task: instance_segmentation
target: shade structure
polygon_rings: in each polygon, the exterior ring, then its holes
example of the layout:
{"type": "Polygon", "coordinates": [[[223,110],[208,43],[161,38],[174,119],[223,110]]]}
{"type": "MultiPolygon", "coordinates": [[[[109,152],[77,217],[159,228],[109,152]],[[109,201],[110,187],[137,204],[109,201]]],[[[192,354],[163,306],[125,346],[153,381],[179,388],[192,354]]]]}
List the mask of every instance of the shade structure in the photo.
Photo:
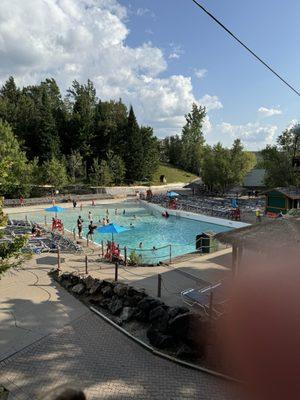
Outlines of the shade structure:
{"type": "Polygon", "coordinates": [[[53,207],[45,208],[44,211],[48,212],[52,212],[56,213],[63,212],[64,210],[64,208],[57,206],[51,206],[53,207]]]}
{"type": "Polygon", "coordinates": [[[118,234],[130,230],[119,225],[112,223],[110,223],[110,224],[98,227],[96,230],[97,231],[101,233],[111,233],[112,235],[112,239],[114,234],[118,234]]]}
{"type": "Polygon", "coordinates": [[[179,196],[179,194],[173,191],[169,191],[171,192],[167,192],[167,196],[170,198],[177,197],[179,196]]]}

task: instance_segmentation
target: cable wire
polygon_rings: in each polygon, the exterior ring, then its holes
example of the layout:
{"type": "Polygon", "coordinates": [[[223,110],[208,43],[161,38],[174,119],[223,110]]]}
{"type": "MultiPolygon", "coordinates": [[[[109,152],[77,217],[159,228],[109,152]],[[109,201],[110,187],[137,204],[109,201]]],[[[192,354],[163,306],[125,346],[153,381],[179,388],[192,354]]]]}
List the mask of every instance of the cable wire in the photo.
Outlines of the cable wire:
{"type": "Polygon", "coordinates": [[[253,56],[269,70],[287,86],[295,93],[299,96],[300,96],[300,92],[296,89],[285,79],[278,73],[268,64],[244,43],[231,31],[219,20],[202,5],[196,0],[190,0],[212,19],[223,29],[232,37],[253,56]]]}

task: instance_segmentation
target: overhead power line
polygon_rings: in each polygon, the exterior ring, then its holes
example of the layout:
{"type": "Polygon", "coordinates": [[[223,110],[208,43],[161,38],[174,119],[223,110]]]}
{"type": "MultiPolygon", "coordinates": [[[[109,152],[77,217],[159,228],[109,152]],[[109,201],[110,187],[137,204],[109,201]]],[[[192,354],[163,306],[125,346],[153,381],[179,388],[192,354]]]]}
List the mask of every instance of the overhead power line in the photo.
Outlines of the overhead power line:
{"type": "Polygon", "coordinates": [[[295,93],[299,96],[300,96],[300,92],[296,89],[289,83],[278,73],[268,64],[244,43],[231,31],[219,20],[202,5],[196,0],[192,0],[192,2],[196,5],[203,11],[212,19],[223,29],[232,37],[243,47],[251,54],[270,71],[278,78],[295,93]]]}

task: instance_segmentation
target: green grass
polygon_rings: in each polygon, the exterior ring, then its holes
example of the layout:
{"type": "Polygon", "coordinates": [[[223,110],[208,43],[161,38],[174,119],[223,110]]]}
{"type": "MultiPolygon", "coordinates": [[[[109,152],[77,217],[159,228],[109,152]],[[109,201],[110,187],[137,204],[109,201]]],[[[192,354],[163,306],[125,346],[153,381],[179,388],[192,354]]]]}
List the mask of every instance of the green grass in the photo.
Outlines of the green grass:
{"type": "Polygon", "coordinates": [[[168,184],[171,183],[188,183],[192,181],[197,178],[197,176],[193,174],[178,168],[176,168],[170,165],[166,164],[161,164],[156,172],[153,177],[151,184],[156,185],[157,185],[161,184],[159,179],[161,175],[165,175],[168,184]]]}

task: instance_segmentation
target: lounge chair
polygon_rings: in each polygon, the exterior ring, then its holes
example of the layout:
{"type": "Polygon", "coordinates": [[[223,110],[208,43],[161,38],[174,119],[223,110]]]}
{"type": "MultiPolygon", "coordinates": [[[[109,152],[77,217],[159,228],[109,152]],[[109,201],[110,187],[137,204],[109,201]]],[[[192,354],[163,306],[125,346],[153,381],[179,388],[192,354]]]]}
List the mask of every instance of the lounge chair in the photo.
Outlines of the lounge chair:
{"type": "Polygon", "coordinates": [[[214,284],[208,286],[201,289],[187,289],[181,292],[181,296],[184,302],[191,307],[198,307],[204,311],[208,315],[214,317],[218,317],[224,313],[224,305],[228,302],[227,291],[223,281],[221,281],[214,284]]]}

